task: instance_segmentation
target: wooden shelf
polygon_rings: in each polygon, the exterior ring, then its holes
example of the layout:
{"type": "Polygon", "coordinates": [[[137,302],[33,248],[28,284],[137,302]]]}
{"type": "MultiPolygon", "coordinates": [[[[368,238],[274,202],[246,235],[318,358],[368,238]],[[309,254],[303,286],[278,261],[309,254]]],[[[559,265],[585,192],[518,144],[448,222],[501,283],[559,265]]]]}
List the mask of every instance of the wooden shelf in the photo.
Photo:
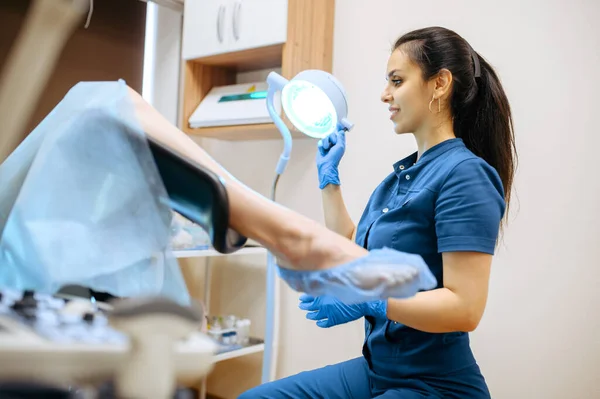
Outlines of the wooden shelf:
{"type": "Polygon", "coordinates": [[[226,256],[247,255],[262,254],[266,254],[267,250],[262,247],[245,247],[235,252],[228,254],[224,254],[217,251],[213,249],[191,250],[181,250],[173,251],[176,258],[188,258],[205,257],[226,256]]]}
{"type": "Polygon", "coordinates": [[[215,362],[218,362],[251,354],[255,353],[264,352],[264,343],[259,343],[261,344],[256,344],[230,351],[220,353],[215,356],[215,362]]]}
{"type": "MultiPolygon", "coordinates": [[[[281,134],[273,122],[268,124],[258,124],[201,128],[194,128],[186,127],[182,130],[189,135],[199,136],[207,138],[217,138],[223,140],[258,140],[281,139],[281,134]]],[[[290,131],[293,138],[298,139],[307,138],[307,136],[292,128],[290,131]]]]}
{"type": "MultiPolygon", "coordinates": [[[[203,99],[213,87],[236,84],[236,73],[241,72],[279,67],[283,76],[290,79],[303,70],[316,69],[332,72],[333,32],[335,0],[288,0],[287,40],[283,45],[275,45],[204,57],[185,62],[183,91],[182,118],[181,125],[184,132],[195,136],[228,140],[254,140],[281,139],[280,133],[273,123],[191,129],[188,122],[189,118],[203,99]]],[[[306,137],[291,127],[291,123],[285,121],[295,139],[306,137]]]]}
{"type": "Polygon", "coordinates": [[[237,72],[244,72],[254,70],[270,68],[276,68],[281,66],[283,51],[283,45],[269,46],[211,56],[203,57],[189,61],[188,62],[231,69],[237,72]]]}

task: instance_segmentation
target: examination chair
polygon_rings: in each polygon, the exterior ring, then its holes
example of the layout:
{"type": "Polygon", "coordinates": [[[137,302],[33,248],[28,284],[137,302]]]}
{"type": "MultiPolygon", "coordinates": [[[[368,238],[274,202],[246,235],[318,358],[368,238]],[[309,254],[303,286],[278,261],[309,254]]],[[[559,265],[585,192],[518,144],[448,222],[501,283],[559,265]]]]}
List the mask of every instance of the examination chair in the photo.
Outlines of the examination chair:
{"type": "MultiPolygon", "coordinates": [[[[107,399],[144,398],[155,394],[157,399],[189,397],[185,388],[173,389],[182,382],[199,381],[212,367],[216,346],[199,330],[205,317],[199,305],[181,306],[164,298],[148,297],[117,299],[108,304],[100,303],[102,312],[93,309],[97,304],[81,298],[71,298],[63,303],[54,298],[31,291],[0,291],[0,358],[5,359],[0,364],[0,397],[19,399],[33,397],[80,398],[78,391],[82,386],[94,387],[96,397],[107,399]],[[47,324],[47,319],[62,319],[68,313],[72,320],[66,325],[47,324]],[[131,342],[114,340],[114,330],[126,334],[131,342]],[[82,328],[95,332],[93,342],[81,336],[82,328]],[[109,320],[110,328],[99,320],[109,320]]],[[[169,197],[171,208],[202,227],[209,235],[214,249],[222,253],[231,253],[241,248],[248,239],[229,228],[229,202],[224,185],[215,174],[155,141],[148,139],[151,152],[169,197]]]]}

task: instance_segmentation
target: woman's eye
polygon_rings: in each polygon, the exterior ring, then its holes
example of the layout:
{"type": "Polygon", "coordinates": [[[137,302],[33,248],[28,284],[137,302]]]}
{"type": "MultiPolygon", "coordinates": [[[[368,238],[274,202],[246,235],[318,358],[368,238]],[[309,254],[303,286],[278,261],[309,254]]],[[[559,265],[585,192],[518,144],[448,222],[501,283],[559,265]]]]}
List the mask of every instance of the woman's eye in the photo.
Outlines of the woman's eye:
{"type": "Polygon", "coordinates": [[[402,80],[400,79],[391,79],[392,84],[395,86],[399,86],[402,82],[402,80]]]}

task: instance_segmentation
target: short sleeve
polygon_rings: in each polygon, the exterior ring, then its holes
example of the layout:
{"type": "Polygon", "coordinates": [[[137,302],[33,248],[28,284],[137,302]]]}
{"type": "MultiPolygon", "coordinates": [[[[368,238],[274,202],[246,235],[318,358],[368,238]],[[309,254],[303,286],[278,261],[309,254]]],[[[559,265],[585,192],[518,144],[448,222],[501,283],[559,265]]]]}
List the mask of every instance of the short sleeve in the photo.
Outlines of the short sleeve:
{"type": "Polygon", "coordinates": [[[496,171],[481,158],[469,158],[456,165],[450,172],[440,188],[435,206],[435,224],[438,246],[438,252],[463,251],[473,251],[494,254],[500,223],[505,211],[504,192],[501,181],[496,171]]]}

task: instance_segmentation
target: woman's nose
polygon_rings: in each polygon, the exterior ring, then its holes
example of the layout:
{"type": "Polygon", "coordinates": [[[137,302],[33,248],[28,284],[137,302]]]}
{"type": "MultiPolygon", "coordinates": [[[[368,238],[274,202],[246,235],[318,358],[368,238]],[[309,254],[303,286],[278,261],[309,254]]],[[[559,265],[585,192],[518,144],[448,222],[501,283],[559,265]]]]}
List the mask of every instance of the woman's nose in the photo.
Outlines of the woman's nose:
{"type": "Polygon", "coordinates": [[[389,93],[387,89],[384,89],[381,95],[381,101],[385,103],[386,103],[390,102],[392,97],[390,93],[389,93]]]}

